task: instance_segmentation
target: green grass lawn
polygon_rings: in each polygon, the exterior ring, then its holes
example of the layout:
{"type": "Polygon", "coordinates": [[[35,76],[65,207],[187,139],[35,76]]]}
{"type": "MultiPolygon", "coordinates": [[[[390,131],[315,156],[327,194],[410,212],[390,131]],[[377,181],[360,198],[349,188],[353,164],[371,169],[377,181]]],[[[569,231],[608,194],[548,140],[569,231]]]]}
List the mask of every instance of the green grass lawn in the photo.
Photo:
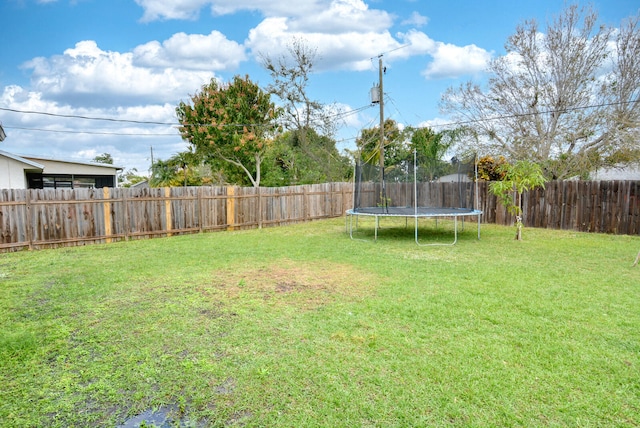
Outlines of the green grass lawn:
{"type": "MultiPolygon", "coordinates": [[[[151,411],[162,411],[177,426],[387,427],[428,426],[640,426],[640,266],[631,267],[640,246],[639,237],[586,234],[525,228],[522,242],[513,241],[514,229],[486,225],[478,242],[474,223],[466,228],[455,247],[417,247],[404,223],[383,222],[378,243],[348,239],[343,218],[278,228],[205,234],[0,255],[0,427],[118,426],[139,414],[136,425],[151,411]]],[[[450,225],[440,223],[439,229],[421,230],[421,240],[451,240],[450,225]]],[[[369,239],[373,232],[364,222],[357,235],[369,239]]]]}

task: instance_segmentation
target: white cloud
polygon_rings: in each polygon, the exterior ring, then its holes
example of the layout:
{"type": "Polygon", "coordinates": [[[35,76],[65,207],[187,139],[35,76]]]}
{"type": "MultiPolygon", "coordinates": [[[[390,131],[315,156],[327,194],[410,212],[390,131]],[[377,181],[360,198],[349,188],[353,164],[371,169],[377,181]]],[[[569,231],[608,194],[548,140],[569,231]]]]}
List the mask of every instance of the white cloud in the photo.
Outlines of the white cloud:
{"type": "Polygon", "coordinates": [[[135,0],[144,10],[142,21],[146,22],[165,19],[194,19],[198,17],[202,8],[209,6],[212,14],[217,15],[225,15],[244,10],[249,11],[258,11],[267,16],[275,16],[285,14],[294,14],[301,16],[319,12],[327,2],[326,0],[297,0],[293,6],[289,0],[135,0]]]}
{"type": "Polygon", "coordinates": [[[76,107],[43,98],[42,93],[28,90],[16,85],[6,86],[0,96],[0,105],[9,107],[19,112],[4,112],[2,118],[8,137],[2,144],[2,149],[17,154],[43,154],[55,158],[84,161],[89,161],[98,154],[108,152],[114,157],[114,164],[127,168],[135,168],[142,173],[146,173],[149,167],[150,147],[153,146],[156,157],[165,159],[185,149],[186,145],[181,139],[175,126],[165,125],[140,124],[116,121],[123,120],[149,122],[177,123],[174,104],[156,104],[125,107],[76,107]],[[76,116],[114,119],[111,121],[91,120],[68,116],[76,116]],[[48,113],[47,115],[39,114],[21,113],[30,111],[48,113]]]}
{"type": "Polygon", "coordinates": [[[381,52],[398,48],[401,44],[387,32],[346,32],[337,34],[315,33],[307,33],[290,29],[288,18],[267,18],[255,28],[250,31],[246,44],[251,50],[254,55],[261,54],[274,57],[286,54],[288,46],[294,38],[302,39],[311,46],[317,47],[318,53],[317,70],[339,69],[354,70],[366,70],[372,68],[371,58],[376,56],[381,52]]]}
{"type": "Polygon", "coordinates": [[[227,15],[242,11],[255,11],[267,18],[285,16],[291,18],[290,26],[294,31],[333,33],[347,31],[375,31],[387,28],[392,24],[392,16],[385,11],[377,9],[369,9],[368,5],[362,0],[297,0],[294,5],[290,0],[135,0],[145,10],[141,21],[145,22],[164,19],[196,19],[203,8],[209,6],[213,15],[227,15]]]}
{"type": "Polygon", "coordinates": [[[402,42],[403,48],[390,53],[392,57],[401,58],[406,58],[414,56],[421,56],[431,54],[437,50],[437,42],[424,33],[416,30],[412,30],[406,33],[398,33],[397,36],[402,42]]]}
{"type": "Polygon", "coordinates": [[[414,11],[410,17],[402,22],[401,24],[404,25],[412,26],[421,27],[427,24],[429,20],[429,18],[420,14],[420,13],[414,11]]]}
{"type": "Polygon", "coordinates": [[[460,76],[479,73],[485,70],[492,56],[492,52],[487,51],[474,45],[458,46],[433,40],[426,34],[417,30],[412,30],[406,33],[398,33],[397,37],[407,46],[391,53],[390,58],[407,58],[417,56],[430,56],[432,60],[421,74],[429,79],[450,78],[455,78],[460,76]]]}
{"type": "MultiPolygon", "coordinates": [[[[303,40],[310,46],[316,47],[318,55],[315,70],[365,70],[376,68],[371,59],[385,52],[388,61],[426,55],[433,58],[422,74],[429,79],[452,77],[480,72],[485,68],[492,54],[474,45],[462,47],[435,41],[424,33],[415,29],[392,36],[389,31],[395,18],[386,11],[371,8],[362,0],[299,0],[293,8],[290,1],[242,0],[181,0],[177,2],[168,0],[136,0],[145,10],[146,19],[177,18],[181,16],[190,16],[209,5],[213,14],[229,14],[243,10],[253,10],[263,14],[266,18],[249,32],[244,46],[255,56],[264,55],[274,58],[287,54],[287,48],[295,38],[303,40]]],[[[194,69],[227,70],[235,68],[245,57],[241,46],[227,39],[220,33],[214,31],[207,36],[176,34],[161,44],[157,41],[136,47],[134,64],[146,66],[180,63],[185,67],[194,69]],[[206,53],[217,48],[216,58],[207,57],[206,53]]],[[[423,26],[428,22],[428,18],[414,11],[410,18],[401,23],[405,25],[423,26]]]]}
{"type": "Polygon", "coordinates": [[[211,2],[211,0],[134,0],[145,10],[141,21],[146,22],[164,19],[171,19],[188,20],[197,18],[202,7],[211,2]]]}
{"type": "Polygon", "coordinates": [[[461,47],[455,45],[436,42],[434,50],[430,54],[434,59],[423,72],[424,76],[430,79],[447,78],[454,78],[463,75],[474,74],[479,73],[485,70],[491,57],[491,53],[474,45],[469,45],[461,47]]]}
{"type": "Polygon", "coordinates": [[[155,68],[173,67],[178,66],[183,69],[219,71],[236,69],[242,61],[246,60],[245,49],[235,41],[228,40],[221,32],[213,31],[207,35],[179,33],[175,34],[163,42],[153,41],[137,46],[133,51],[133,62],[135,66],[155,68]]]}
{"type": "Polygon", "coordinates": [[[180,63],[175,63],[176,68],[169,67],[158,69],[135,66],[134,61],[134,54],[129,52],[123,53],[101,50],[94,41],[81,41],[73,48],[65,50],[63,54],[47,58],[36,58],[26,63],[24,67],[32,70],[32,88],[48,98],[73,104],[76,99],[84,104],[96,106],[109,104],[115,102],[126,105],[143,102],[155,103],[179,100],[213,77],[211,72],[179,69],[180,63]]]}
{"type": "Polygon", "coordinates": [[[333,0],[327,7],[312,14],[306,15],[298,15],[290,21],[290,28],[294,31],[302,31],[310,33],[338,34],[348,32],[361,32],[366,33],[384,31],[390,27],[392,23],[392,18],[387,12],[380,10],[372,10],[361,0],[333,0]]]}

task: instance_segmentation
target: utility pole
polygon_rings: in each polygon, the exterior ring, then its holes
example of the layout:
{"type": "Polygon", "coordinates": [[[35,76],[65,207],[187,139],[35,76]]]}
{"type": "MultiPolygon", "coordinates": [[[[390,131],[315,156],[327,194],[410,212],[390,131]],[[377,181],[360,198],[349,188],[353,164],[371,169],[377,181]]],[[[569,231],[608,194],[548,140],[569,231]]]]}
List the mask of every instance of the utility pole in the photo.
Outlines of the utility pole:
{"type": "Polygon", "coordinates": [[[151,159],[151,165],[149,171],[152,175],[153,173],[154,158],[153,153],[153,148],[154,147],[150,146],[150,152],[151,156],[150,161],[151,159]]]}
{"type": "Polygon", "coordinates": [[[379,98],[380,120],[379,153],[380,178],[381,180],[381,203],[386,211],[387,206],[386,189],[384,169],[384,138],[385,134],[384,129],[384,102],[383,79],[383,71],[382,54],[378,56],[379,60],[379,98]]]}

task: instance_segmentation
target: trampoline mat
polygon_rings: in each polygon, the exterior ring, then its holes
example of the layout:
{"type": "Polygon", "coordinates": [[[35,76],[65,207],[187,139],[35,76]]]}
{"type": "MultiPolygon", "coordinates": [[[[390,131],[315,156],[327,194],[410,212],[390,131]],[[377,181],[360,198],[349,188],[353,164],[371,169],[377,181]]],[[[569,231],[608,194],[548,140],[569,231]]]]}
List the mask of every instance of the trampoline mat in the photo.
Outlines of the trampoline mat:
{"type": "Polygon", "coordinates": [[[426,217],[449,216],[479,215],[483,212],[468,208],[438,207],[417,207],[417,209],[413,207],[362,207],[352,210],[348,210],[347,213],[353,215],[395,216],[412,217],[426,217]]]}

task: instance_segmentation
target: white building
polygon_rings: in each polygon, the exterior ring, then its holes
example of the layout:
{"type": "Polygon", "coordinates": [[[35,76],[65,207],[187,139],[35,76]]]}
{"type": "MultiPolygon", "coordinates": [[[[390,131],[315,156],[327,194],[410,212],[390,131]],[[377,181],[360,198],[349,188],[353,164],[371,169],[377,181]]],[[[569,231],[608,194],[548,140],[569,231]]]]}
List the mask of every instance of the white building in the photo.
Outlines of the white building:
{"type": "Polygon", "coordinates": [[[117,187],[117,173],[124,168],[112,165],[88,162],[81,162],[55,159],[40,156],[18,155],[0,150],[0,189],[25,189],[32,188],[36,189],[51,188],[90,188],[117,187]]]}

